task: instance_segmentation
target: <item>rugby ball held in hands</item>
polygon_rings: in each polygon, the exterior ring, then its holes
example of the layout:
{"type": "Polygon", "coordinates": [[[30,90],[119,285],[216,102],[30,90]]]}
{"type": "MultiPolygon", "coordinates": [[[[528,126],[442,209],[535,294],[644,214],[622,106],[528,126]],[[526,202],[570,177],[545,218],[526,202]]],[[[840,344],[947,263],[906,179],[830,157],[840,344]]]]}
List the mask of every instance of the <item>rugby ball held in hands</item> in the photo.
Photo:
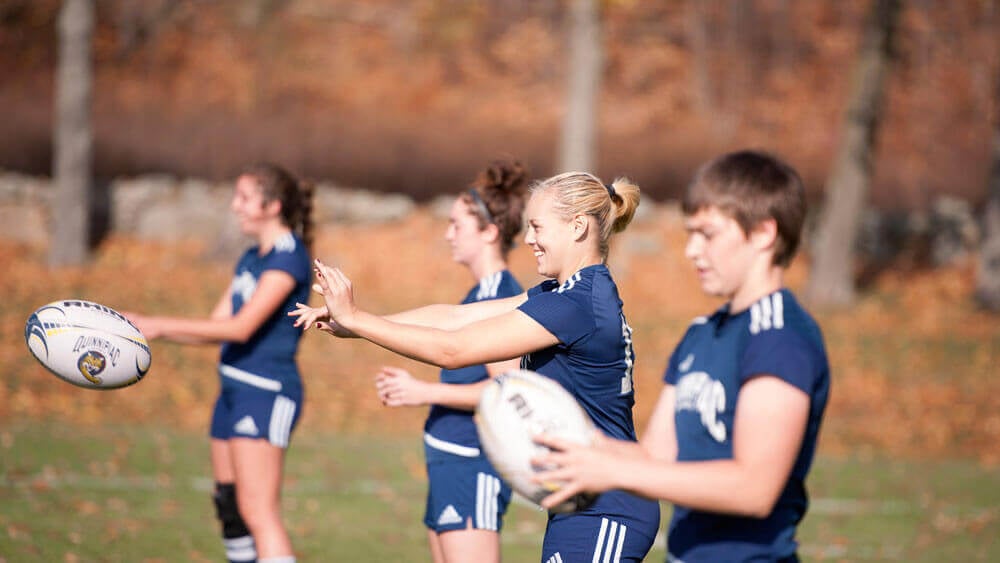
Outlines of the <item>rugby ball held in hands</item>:
{"type": "MultiPolygon", "coordinates": [[[[548,469],[531,464],[532,458],[547,453],[550,449],[533,441],[534,436],[543,433],[581,444],[590,444],[595,427],[589,417],[572,395],[556,381],[529,370],[514,370],[496,377],[485,389],[479,401],[475,416],[476,426],[485,454],[504,480],[508,482],[514,491],[537,504],[547,496],[562,486],[560,482],[534,483],[532,478],[536,471],[548,469]]],[[[578,494],[550,510],[554,512],[570,512],[583,509],[592,504],[597,495],[578,494]]]]}
{"type": "Polygon", "coordinates": [[[148,372],[151,362],[150,350],[144,335],[125,316],[104,305],[84,300],[61,300],[39,307],[28,319],[25,326],[25,338],[28,348],[40,363],[59,378],[81,387],[104,390],[120,388],[136,383],[148,372]]]}

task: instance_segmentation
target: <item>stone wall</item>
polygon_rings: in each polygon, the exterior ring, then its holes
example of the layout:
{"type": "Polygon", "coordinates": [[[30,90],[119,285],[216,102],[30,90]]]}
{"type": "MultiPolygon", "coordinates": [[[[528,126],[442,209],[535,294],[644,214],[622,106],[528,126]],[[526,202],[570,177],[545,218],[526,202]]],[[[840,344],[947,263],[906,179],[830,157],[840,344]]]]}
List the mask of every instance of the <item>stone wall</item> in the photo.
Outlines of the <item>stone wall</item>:
{"type": "MultiPolygon", "coordinates": [[[[232,214],[228,210],[232,183],[214,184],[201,180],[161,174],[153,174],[137,177],[116,179],[102,189],[106,197],[95,199],[105,202],[96,213],[105,218],[110,231],[144,240],[177,241],[185,238],[217,241],[214,250],[230,250],[243,244],[232,214]]],[[[887,265],[901,257],[932,266],[944,266],[977,252],[979,229],[972,207],[967,201],[945,196],[935,200],[928,210],[911,212],[866,210],[856,250],[862,259],[876,265],[887,265]]],[[[48,243],[52,188],[50,179],[0,171],[0,239],[41,246],[48,243]]],[[[382,193],[319,183],[316,190],[315,215],[318,228],[325,223],[374,224],[403,219],[417,208],[415,201],[406,195],[382,193]]],[[[446,216],[452,196],[446,195],[429,202],[429,207],[437,216],[446,216]]],[[[647,202],[639,207],[636,220],[643,221],[651,217],[663,217],[657,210],[658,205],[647,202]]],[[[677,216],[676,202],[671,202],[668,215],[677,216]]]]}
{"type": "MultiPolygon", "coordinates": [[[[146,240],[175,241],[187,238],[209,240],[224,240],[229,237],[240,237],[229,207],[232,183],[214,184],[198,179],[181,179],[169,175],[155,174],[137,177],[117,179],[98,189],[107,195],[96,200],[108,202],[98,206],[97,215],[106,217],[110,231],[146,240]]],[[[54,194],[51,179],[4,172],[0,176],[0,239],[42,246],[48,242],[51,213],[50,201],[54,194]]],[[[361,189],[352,189],[321,183],[316,186],[315,217],[318,225],[328,222],[347,223],[378,223],[403,218],[417,206],[411,198],[398,194],[383,194],[361,189]]]]}

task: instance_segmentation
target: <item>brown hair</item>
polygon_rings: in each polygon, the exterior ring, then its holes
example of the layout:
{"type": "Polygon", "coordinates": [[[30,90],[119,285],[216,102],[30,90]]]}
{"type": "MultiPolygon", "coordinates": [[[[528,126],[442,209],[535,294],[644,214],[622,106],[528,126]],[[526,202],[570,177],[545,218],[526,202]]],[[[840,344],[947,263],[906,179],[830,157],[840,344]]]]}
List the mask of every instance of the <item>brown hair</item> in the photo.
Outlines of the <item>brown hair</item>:
{"type": "Polygon", "coordinates": [[[631,221],[640,202],[640,188],[625,177],[616,178],[611,184],[605,184],[593,174],[581,172],[567,172],[539,182],[531,187],[531,193],[553,190],[556,213],[567,220],[577,214],[583,214],[595,217],[599,227],[599,250],[602,258],[606,259],[609,248],[609,240],[612,234],[623,231],[631,221]]]}
{"type": "Polygon", "coordinates": [[[256,179],[265,203],[277,200],[281,203],[281,221],[301,238],[307,249],[312,249],[314,223],[312,219],[314,186],[311,182],[301,181],[283,168],[275,164],[263,162],[255,164],[246,169],[243,173],[256,179]]]}
{"type": "Polygon", "coordinates": [[[740,226],[746,236],[763,221],[774,218],[777,228],[777,237],[772,264],[787,267],[795,254],[799,244],[807,208],[804,186],[797,172],[776,156],[763,152],[745,150],[722,155],[702,165],[689,185],[682,202],[684,215],[691,215],[705,208],[714,207],[731,216],[740,226]]]}
{"type": "Polygon", "coordinates": [[[470,212],[478,217],[480,230],[484,229],[491,223],[496,225],[500,234],[501,250],[505,256],[513,247],[515,239],[523,226],[523,215],[526,199],[527,169],[518,161],[496,160],[478,174],[476,178],[470,185],[469,190],[459,196],[469,207],[470,212]]]}

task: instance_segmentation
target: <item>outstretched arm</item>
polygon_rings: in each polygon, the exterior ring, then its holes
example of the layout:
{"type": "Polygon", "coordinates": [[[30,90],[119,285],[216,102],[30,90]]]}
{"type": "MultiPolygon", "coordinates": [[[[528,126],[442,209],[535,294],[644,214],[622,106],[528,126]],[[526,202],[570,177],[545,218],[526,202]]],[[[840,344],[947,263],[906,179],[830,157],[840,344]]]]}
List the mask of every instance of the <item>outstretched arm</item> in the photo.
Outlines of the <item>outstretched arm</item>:
{"type": "MultiPolygon", "coordinates": [[[[384,318],[394,322],[448,330],[456,329],[476,321],[499,315],[515,309],[527,299],[526,293],[521,295],[500,299],[494,299],[459,305],[441,304],[433,304],[402,312],[384,316],[384,318]]],[[[295,317],[294,327],[302,326],[304,331],[314,326],[338,337],[352,337],[356,336],[330,322],[329,314],[325,305],[318,307],[310,307],[306,304],[296,303],[296,309],[288,313],[288,316],[295,317]]],[[[313,286],[316,291],[322,295],[322,287],[313,286]]]]}
{"type": "Polygon", "coordinates": [[[699,510],[764,518],[771,512],[786,483],[798,453],[805,431],[810,406],[809,397],[799,389],[775,376],[757,376],[743,385],[735,414],[732,459],[697,462],[679,462],[653,458],[649,454],[613,457],[606,454],[606,438],[590,448],[543,436],[537,441],[557,450],[538,459],[539,463],[556,464],[560,468],[535,475],[537,481],[566,480],[567,485],[544,500],[542,506],[553,506],[581,491],[599,492],[611,489],[623,489],[646,497],[663,500],[699,510]]]}
{"type": "Polygon", "coordinates": [[[213,310],[210,317],[201,319],[157,316],[146,316],[130,313],[126,315],[143,333],[149,339],[160,338],[176,342],[194,344],[208,344],[226,342],[246,342],[281,305],[295,287],[295,281],[287,272],[272,270],[264,273],[258,282],[256,290],[250,300],[244,304],[236,315],[231,315],[230,294],[226,291],[213,310]]]}
{"type": "Polygon", "coordinates": [[[558,339],[538,323],[522,312],[516,309],[450,330],[400,323],[358,309],[354,302],[351,283],[341,271],[316,261],[317,280],[323,295],[330,317],[336,324],[357,335],[398,354],[423,362],[450,369],[471,365],[489,363],[516,358],[533,351],[557,344],[558,339]]]}

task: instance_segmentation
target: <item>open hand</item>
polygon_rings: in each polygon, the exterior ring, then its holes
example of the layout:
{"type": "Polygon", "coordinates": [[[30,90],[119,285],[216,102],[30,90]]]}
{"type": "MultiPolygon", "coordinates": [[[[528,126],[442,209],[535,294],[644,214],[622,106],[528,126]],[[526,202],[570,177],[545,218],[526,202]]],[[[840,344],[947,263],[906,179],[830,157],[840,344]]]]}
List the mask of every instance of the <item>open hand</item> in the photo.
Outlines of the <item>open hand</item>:
{"type": "Polygon", "coordinates": [[[560,489],[544,498],[540,504],[547,509],[552,508],[580,493],[599,493],[615,487],[616,480],[620,468],[616,466],[618,458],[613,453],[615,449],[613,439],[605,437],[600,431],[594,431],[592,444],[588,446],[546,434],[539,434],[533,439],[536,443],[548,447],[551,451],[532,459],[532,465],[546,468],[535,473],[531,480],[537,483],[556,482],[563,483],[560,489]]]}
{"type": "Polygon", "coordinates": [[[311,307],[302,303],[296,302],[296,309],[288,312],[286,316],[297,317],[292,326],[299,327],[303,327],[303,332],[316,325],[320,322],[329,320],[329,316],[325,306],[319,307],[311,307]]]}
{"type": "Polygon", "coordinates": [[[376,389],[380,399],[384,405],[392,407],[409,406],[419,406],[427,403],[423,392],[428,384],[415,378],[406,370],[399,368],[383,366],[375,377],[376,389]]]}
{"type": "MultiPolygon", "coordinates": [[[[332,321],[341,327],[345,325],[345,321],[358,311],[353,298],[353,290],[351,282],[340,269],[328,266],[317,259],[313,261],[317,281],[312,287],[313,291],[323,296],[328,320],[332,321]]],[[[329,333],[336,334],[337,329],[330,327],[329,333]]]]}

